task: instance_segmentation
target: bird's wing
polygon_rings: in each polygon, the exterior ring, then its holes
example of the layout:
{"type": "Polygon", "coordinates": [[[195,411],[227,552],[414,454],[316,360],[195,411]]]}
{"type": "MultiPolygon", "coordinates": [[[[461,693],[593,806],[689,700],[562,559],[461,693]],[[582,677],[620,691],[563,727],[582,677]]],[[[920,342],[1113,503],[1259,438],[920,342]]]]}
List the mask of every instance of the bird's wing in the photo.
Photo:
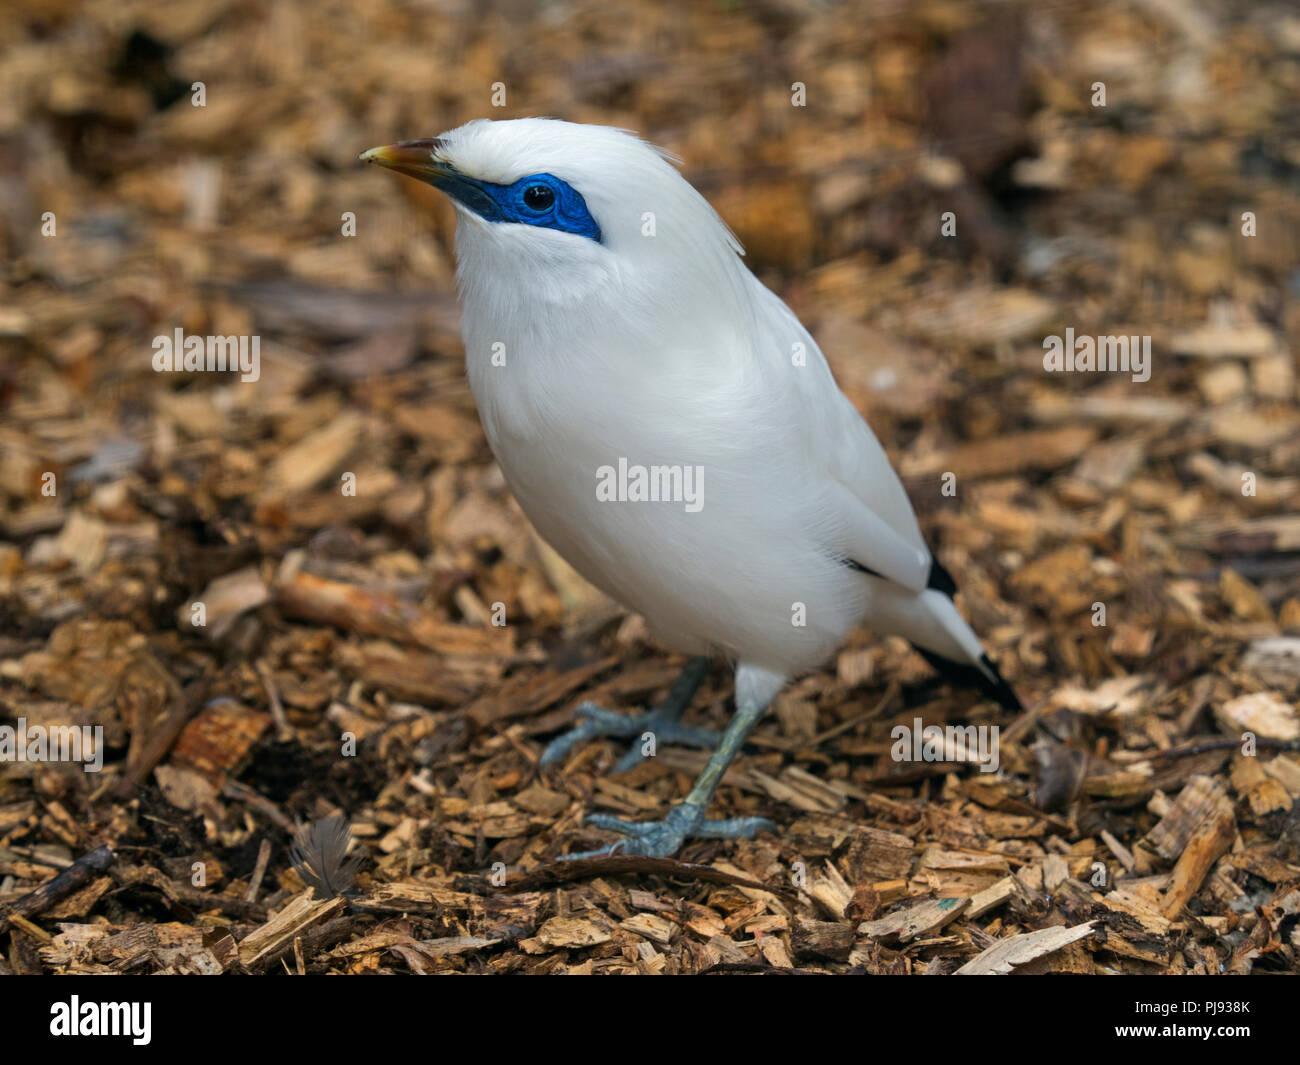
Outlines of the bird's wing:
{"type": "Polygon", "coordinates": [[[767,350],[774,361],[768,366],[788,379],[791,371],[790,348],[795,341],[804,345],[805,364],[793,368],[794,390],[801,427],[816,436],[809,459],[822,467],[830,483],[827,496],[843,535],[846,560],[917,593],[927,588],[934,578],[934,561],[921,533],[910,500],[875,434],[837,385],[818,346],[789,308],[759,282],[758,312],[770,336],[778,339],[767,350]]]}
{"type": "Polygon", "coordinates": [[[974,684],[1005,707],[1018,711],[1022,704],[982,648],[981,642],[954,605],[955,583],[926,546],[910,501],[879,440],[835,382],[820,349],[784,303],[756,282],[764,294],[755,299],[757,314],[768,341],[757,343],[762,372],[772,387],[785,389],[794,438],[804,441],[808,476],[824,475],[823,494],[839,536],[833,547],[851,564],[884,582],[873,599],[869,621],[873,628],[905,637],[936,667],[963,683],[974,684]],[[806,360],[792,366],[790,344],[802,344],[806,360]]]}
{"type": "Polygon", "coordinates": [[[832,487],[830,498],[843,525],[847,560],[872,574],[883,577],[915,592],[926,590],[932,566],[932,559],[928,548],[911,543],[885,522],[883,518],[850,487],[837,483],[832,487]]]}

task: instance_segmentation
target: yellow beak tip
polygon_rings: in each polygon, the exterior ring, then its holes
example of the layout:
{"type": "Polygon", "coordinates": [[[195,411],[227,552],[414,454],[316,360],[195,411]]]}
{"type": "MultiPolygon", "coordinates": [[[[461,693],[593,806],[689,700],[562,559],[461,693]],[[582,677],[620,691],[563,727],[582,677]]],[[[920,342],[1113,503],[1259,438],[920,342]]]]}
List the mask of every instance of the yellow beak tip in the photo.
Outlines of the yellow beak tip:
{"type": "Polygon", "coordinates": [[[360,154],[359,161],[375,164],[398,173],[436,186],[447,171],[445,165],[434,160],[433,156],[442,143],[436,139],[424,139],[399,142],[370,149],[360,154]]]}

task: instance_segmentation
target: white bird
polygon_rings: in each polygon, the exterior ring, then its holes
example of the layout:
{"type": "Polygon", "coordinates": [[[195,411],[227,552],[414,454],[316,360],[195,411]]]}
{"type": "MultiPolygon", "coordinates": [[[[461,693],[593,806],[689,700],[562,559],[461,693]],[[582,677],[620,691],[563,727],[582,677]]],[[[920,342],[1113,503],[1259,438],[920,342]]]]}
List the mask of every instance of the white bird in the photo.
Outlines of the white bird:
{"type": "Polygon", "coordinates": [[[623,835],[605,850],[667,857],[689,837],[736,838],[774,827],[761,817],[714,821],[703,818],[719,781],[755,723],[788,679],[823,663],[859,623],[907,638],[933,663],[1013,708],[1020,704],[953,603],[954,584],[929,551],[903,487],[873,432],[837,386],[818,346],[788,307],[745,267],[741,248],[715,211],[661,152],[627,131],[533,118],[472,122],[438,137],[368,150],[360,158],[425,181],[449,194],[457,210],[456,254],[468,377],[490,446],[515,496],[540,534],[590,582],[641,615],[667,646],[697,656],[724,655],[735,664],[735,713],[722,736],[677,724],[707,669],[708,658],[693,659],[664,705],[640,715],[620,715],[584,704],[582,725],[549,747],[543,761],[554,762],[575,743],[595,735],[643,736],[717,747],[689,795],[659,822],[633,823],[598,814],[587,821],[623,835]]]}

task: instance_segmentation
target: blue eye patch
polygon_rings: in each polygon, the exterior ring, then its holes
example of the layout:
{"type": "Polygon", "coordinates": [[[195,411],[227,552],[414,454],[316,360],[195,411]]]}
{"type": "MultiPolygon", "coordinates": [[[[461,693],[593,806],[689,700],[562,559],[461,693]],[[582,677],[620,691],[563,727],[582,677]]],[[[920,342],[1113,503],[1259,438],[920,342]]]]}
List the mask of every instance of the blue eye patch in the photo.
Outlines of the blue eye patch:
{"type": "Polygon", "coordinates": [[[496,222],[511,222],[547,228],[586,237],[600,243],[601,233],[582,196],[564,181],[550,174],[531,175],[508,185],[481,181],[448,172],[439,179],[438,186],[486,220],[496,222]]]}

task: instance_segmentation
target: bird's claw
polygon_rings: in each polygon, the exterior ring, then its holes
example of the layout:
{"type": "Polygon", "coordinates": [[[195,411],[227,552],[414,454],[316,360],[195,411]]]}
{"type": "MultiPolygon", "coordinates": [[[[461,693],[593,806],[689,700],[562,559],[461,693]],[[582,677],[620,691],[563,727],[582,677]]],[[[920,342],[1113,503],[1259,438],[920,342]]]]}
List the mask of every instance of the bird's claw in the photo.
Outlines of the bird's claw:
{"type": "MultiPolygon", "coordinates": [[[[655,748],[662,744],[675,744],[710,749],[717,745],[719,734],[712,730],[682,725],[672,709],[658,708],[631,715],[610,711],[585,701],[577,707],[576,714],[580,719],[578,725],[555,739],[543,751],[539,764],[544,767],[556,764],[576,746],[597,736],[642,737],[648,733],[653,736],[655,748]]],[[[635,741],[612,769],[616,772],[627,770],[645,759],[644,742],[635,741]]]]}
{"type": "Polygon", "coordinates": [[[776,831],[774,823],[762,817],[749,817],[709,820],[704,819],[700,809],[687,803],[681,803],[671,809],[662,821],[628,822],[608,814],[591,814],[585,820],[586,824],[620,833],[622,838],[602,848],[562,856],[569,860],[625,854],[654,857],[670,857],[678,851],[687,838],[735,839],[752,838],[759,831],[776,831]]]}

